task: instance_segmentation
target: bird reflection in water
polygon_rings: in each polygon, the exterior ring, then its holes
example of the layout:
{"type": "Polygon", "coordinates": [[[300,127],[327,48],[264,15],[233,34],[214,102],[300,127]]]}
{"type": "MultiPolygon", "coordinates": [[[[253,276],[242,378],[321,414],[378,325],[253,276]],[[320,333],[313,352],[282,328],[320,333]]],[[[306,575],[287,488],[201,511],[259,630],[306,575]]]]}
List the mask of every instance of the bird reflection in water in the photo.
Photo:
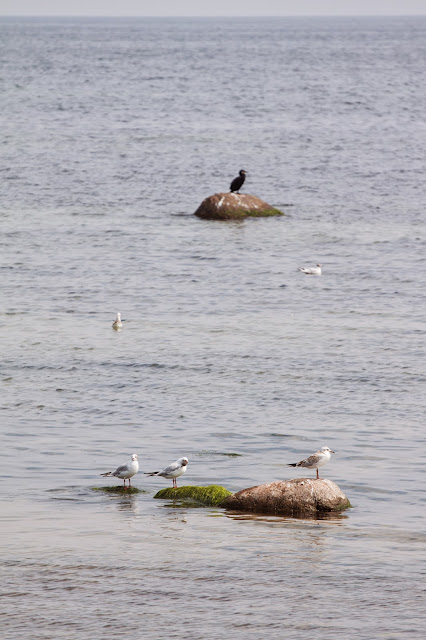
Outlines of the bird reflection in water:
{"type": "Polygon", "coordinates": [[[138,513],[140,509],[139,502],[137,495],[129,494],[123,494],[117,499],[115,503],[119,511],[126,512],[131,512],[134,516],[138,513]]]}

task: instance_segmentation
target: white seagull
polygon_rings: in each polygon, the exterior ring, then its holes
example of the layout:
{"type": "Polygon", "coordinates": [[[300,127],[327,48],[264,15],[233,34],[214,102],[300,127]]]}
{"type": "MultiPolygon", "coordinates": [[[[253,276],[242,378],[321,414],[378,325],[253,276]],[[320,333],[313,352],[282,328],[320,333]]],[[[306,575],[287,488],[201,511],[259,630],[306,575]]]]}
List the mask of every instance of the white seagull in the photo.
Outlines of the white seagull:
{"type": "Polygon", "coordinates": [[[187,468],[188,462],[188,458],[183,457],[168,466],[161,472],[156,472],[146,473],[146,475],[153,476],[155,475],[163,477],[167,479],[173,479],[173,488],[177,488],[177,484],[176,479],[185,473],[187,468]]]}
{"type": "Polygon", "coordinates": [[[129,484],[129,488],[131,488],[130,478],[134,476],[139,470],[138,455],[136,454],[132,454],[131,461],[120,466],[113,472],[108,472],[99,474],[104,477],[114,476],[124,480],[124,489],[126,489],[126,479],[128,479],[129,484]]]}
{"type": "Polygon", "coordinates": [[[112,325],[113,329],[117,330],[122,328],[121,313],[119,312],[118,311],[116,319],[113,323],[112,325]]]}
{"type": "Polygon", "coordinates": [[[315,267],[310,267],[306,268],[304,267],[299,267],[300,271],[307,275],[313,275],[320,276],[322,273],[322,264],[318,263],[315,267]]]}
{"type": "Polygon", "coordinates": [[[325,446],[320,449],[320,450],[313,454],[309,457],[297,463],[288,464],[287,466],[294,467],[303,467],[309,469],[316,469],[317,479],[319,479],[319,475],[318,468],[326,464],[331,459],[331,454],[336,452],[325,446]]]}

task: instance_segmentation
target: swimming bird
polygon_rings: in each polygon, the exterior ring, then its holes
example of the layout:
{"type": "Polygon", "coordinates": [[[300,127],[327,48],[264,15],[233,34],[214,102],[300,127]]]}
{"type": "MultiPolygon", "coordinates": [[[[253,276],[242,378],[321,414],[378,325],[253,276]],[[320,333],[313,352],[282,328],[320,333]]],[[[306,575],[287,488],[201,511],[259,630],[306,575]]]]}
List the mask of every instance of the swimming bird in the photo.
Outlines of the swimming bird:
{"type": "Polygon", "coordinates": [[[146,473],[146,475],[153,476],[155,475],[163,477],[167,479],[173,479],[173,488],[177,488],[177,483],[176,479],[185,473],[187,468],[188,462],[188,458],[182,457],[175,462],[166,467],[162,472],[156,472],[146,473]]]}
{"type": "Polygon", "coordinates": [[[316,469],[316,476],[319,480],[319,475],[318,468],[326,464],[331,459],[331,454],[335,452],[325,446],[320,449],[320,450],[313,454],[309,457],[297,463],[288,464],[287,466],[294,467],[303,467],[309,469],[316,469]]]}
{"type": "Polygon", "coordinates": [[[117,330],[122,328],[121,313],[118,312],[117,315],[116,319],[113,323],[112,325],[113,329],[117,330]]]}
{"type": "Polygon", "coordinates": [[[138,455],[136,454],[132,454],[131,461],[120,466],[113,472],[108,472],[99,474],[104,477],[114,476],[124,480],[124,489],[126,489],[126,479],[128,479],[129,484],[129,488],[131,488],[130,478],[134,476],[139,470],[138,455]]]}
{"type": "Polygon", "coordinates": [[[236,192],[238,193],[240,188],[241,188],[245,180],[245,177],[247,172],[244,170],[240,170],[239,172],[239,176],[233,179],[230,185],[230,191],[231,193],[236,192]]]}
{"type": "Polygon", "coordinates": [[[309,267],[307,268],[303,267],[299,267],[299,270],[307,275],[313,275],[320,276],[322,273],[322,264],[318,263],[315,267],[309,267]]]}

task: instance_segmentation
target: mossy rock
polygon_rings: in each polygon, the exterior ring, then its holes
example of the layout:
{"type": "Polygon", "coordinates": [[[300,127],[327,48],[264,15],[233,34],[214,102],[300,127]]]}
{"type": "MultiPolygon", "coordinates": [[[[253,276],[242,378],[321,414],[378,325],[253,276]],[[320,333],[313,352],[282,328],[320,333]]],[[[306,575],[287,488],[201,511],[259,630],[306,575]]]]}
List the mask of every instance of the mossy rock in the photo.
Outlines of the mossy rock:
{"type": "Polygon", "coordinates": [[[147,491],[133,487],[124,489],[123,484],[118,486],[91,487],[93,491],[101,491],[106,493],[125,494],[123,495],[142,493],[149,493],[147,491]]]}
{"type": "Polygon", "coordinates": [[[153,497],[157,499],[170,499],[182,502],[188,505],[194,504],[198,506],[200,505],[207,506],[218,506],[229,496],[233,494],[221,486],[215,485],[211,485],[209,486],[186,486],[174,488],[170,487],[161,490],[153,497]]]}
{"type": "Polygon", "coordinates": [[[256,196],[248,194],[228,193],[218,193],[206,198],[203,201],[195,212],[195,215],[201,218],[209,220],[241,220],[250,217],[259,217],[282,216],[283,212],[270,205],[256,196]]]}

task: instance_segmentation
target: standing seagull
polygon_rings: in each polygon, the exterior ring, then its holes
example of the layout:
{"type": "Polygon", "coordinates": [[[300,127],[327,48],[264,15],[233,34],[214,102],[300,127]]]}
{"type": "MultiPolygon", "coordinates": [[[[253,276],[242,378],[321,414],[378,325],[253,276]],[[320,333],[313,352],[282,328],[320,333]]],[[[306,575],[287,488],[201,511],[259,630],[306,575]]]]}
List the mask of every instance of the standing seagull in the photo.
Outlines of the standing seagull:
{"type": "Polygon", "coordinates": [[[175,462],[166,467],[162,472],[156,472],[146,473],[146,475],[152,476],[157,475],[169,479],[173,479],[173,488],[177,488],[177,483],[176,479],[185,473],[187,468],[188,462],[188,458],[182,457],[175,462]]]}
{"type": "Polygon", "coordinates": [[[240,170],[239,172],[239,176],[233,179],[230,185],[230,191],[231,193],[236,192],[238,193],[240,188],[241,188],[245,180],[245,177],[247,172],[244,170],[240,170]]]}
{"type": "Polygon", "coordinates": [[[319,480],[319,475],[318,468],[326,464],[331,459],[331,454],[335,452],[325,446],[320,449],[320,450],[313,454],[309,457],[297,463],[288,464],[287,466],[294,467],[303,467],[309,469],[316,469],[316,476],[319,480]]]}
{"type": "Polygon", "coordinates": [[[139,470],[138,455],[136,454],[132,454],[131,461],[120,466],[113,472],[109,472],[101,474],[100,475],[104,477],[114,476],[124,480],[124,489],[126,489],[126,478],[129,482],[129,488],[131,488],[130,478],[134,476],[139,470]]]}
{"type": "Polygon", "coordinates": [[[117,330],[122,328],[121,313],[119,312],[118,311],[116,319],[113,323],[112,325],[113,329],[117,330]]]}
{"type": "Polygon", "coordinates": [[[310,267],[306,268],[302,267],[299,267],[299,270],[307,275],[315,275],[320,276],[322,273],[322,264],[318,263],[315,267],[310,267]]]}

